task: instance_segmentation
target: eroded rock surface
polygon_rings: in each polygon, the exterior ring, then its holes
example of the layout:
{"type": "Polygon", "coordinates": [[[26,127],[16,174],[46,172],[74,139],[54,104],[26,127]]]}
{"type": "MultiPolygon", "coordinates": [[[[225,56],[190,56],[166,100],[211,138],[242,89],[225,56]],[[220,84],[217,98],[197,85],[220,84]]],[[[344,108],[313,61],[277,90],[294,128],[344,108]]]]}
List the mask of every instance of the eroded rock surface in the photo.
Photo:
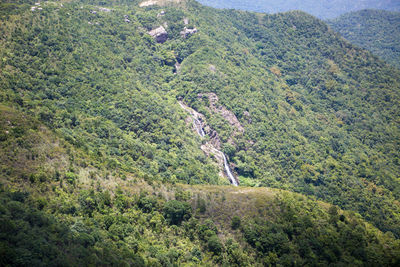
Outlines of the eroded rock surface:
{"type": "Polygon", "coordinates": [[[162,6],[164,6],[173,3],[179,3],[184,1],[182,0],[150,0],[142,2],[138,5],[141,7],[147,7],[155,5],[162,6]]]}
{"type": "Polygon", "coordinates": [[[203,94],[198,94],[198,97],[201,102],[203,97],[203,96],[207,97],[209,101],[209,110],[213,113],[218,113],[231,125],[233,129],[233,133],[227,141],[234,146],[233,137],[244,133],[244,129],[237,118],[233,112],[227,109],[223,106],[218,104],[218,96],[214,93],[205,93],[203,94]]]}
{"type": "Polygon", "coordinates": [[[220,150],[221,142],[217,132],[209,127],[206,123],[205,116],[186,105],[182,101],[178,101],[179,105],[186,111],[192,115],[184,120],[188,125],[192,120],[193,129],[202,137],[209,136],[209,140],[203,143],[200,147],[204,153],[208,156],[213,156],[216,160],[219,167],[219,174],[221,177],[226,176],[231,183],[236,186],[238,185],[238,181],[231,172],[231,168],[224,153],[220,150]]]}
{"type": "Polygon", "coordinates": [[[168,38],[168,34],[164,27],[162,26],[159,27],[148,32],[148,34],[154,38],[155,38],[156,42],[160,43],[164,43],[168,38]]]}
{"type": "Polygon", "coordinates": [[[190,35],[191,35],[198,32],[197,28],[189,29],[185,27],[184,28],[180,33],[181,37],[186,38],[190,35]]]}

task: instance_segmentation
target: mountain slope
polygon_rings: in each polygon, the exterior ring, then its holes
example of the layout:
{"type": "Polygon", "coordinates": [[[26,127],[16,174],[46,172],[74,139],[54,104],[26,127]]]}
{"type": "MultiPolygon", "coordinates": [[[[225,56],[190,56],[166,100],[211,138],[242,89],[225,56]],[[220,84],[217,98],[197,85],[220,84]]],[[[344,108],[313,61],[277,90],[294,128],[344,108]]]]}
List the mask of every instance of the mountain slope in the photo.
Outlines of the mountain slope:
{"type": "Polygon", "coordinates": [[[10,130],[1,141],[2,168],[6,167],[8,172],[0,180],[0,222],[0,257],[2,265],[45,265],[54,264],[66,266],[87,265],[113,265],[126,264],[136,266],[161,265],[221,265],[242,266],[268,264],[288,264],[295,261],[297,265],[330,264],[351,264],[360,261],[370,265],[394,265],[399,262],[400,243],[362,220],[353,213],[342,211],[333,206],[289,192],[264,188],[201,185],[197,186],[165,184],[157,181],[148,183],[129,174],[125,176],[120,173],[104,176],[96,160],[70,144],[31,117],[7,106],[0,106],[0,128],[10,130]],[[14,165],[31,167],[26,169],[14,165]]]}
{"type": "Polygon", "coordinates": [[[350,209],[356,208],[360,213],[368,209],[370,220],[378,219],[387,226],[380,225],[385,229],[396,228],[397,222],[390,223],[388,217],[379,215],[381,207],[391,206],[389,214],[398,214],[398,163],[392,160],[398,157],[398,138],[398,126],[399,72],[390,68],[365,51],[355,48],[330,31],[324,23],[301,12],[293,12],[271,16],[232,11],[214,11],[210,9],[205,19],[225,26],[221,37],[209,30],[215,39],[207,40],[210,46],[198,50],[182,62],[181,79],[175,86],[186,85],[181,93],[193,106],[204,114],[226,143],[232,130],[220,123],[224,121],[208,111],[207,99],[198,95],[212,91],[219,96],[221,105],[233,111],[245,129],[244,135],[236,136],[233,147],[226,144],[225,149],[235,165],[241,181],[259,185],[288,188],[295,191],[317,196],[350,209]],[[211,19],[228,13],[229,20],[211,19]],[[230,38],[234,38],[235,49],[224,49],[232,42],[230,38]],[[348,200],[352,194],[357,194],[357,203],[348,200]],[[188,76],[192,76],[190,87],[185,84],[188,76]],[[215,66],[216,72],[209,69],[210,64],[215,66]],[[378,195],[375,190],[387,192],[378,195]]]}
{"type": "Polygon", "coordinates": [[[348,1],[338,0],[330,1],[326,0],[320,1],[313,0],[297,1],[278,1],[266,0],[250,1],[228,0],[217,0],[213,1],[209,0],[200,0],[199,2],[205,5],[217,8],[237,9],[244,10],[268,13],[272,13],[283,12],[293,10],[301,10],[323,19],[334,18],[348,12],[369,8],[370,9],[381,9],[393,11],[400,11],[400,5],[398,1],[392,0],[379,1],[375,0],[361,1],[360,0],[354,1],[348,1]]]}
{"type": "Polygon", "coordinates": [[[21,100],[21,106],[27,106],[48,125],[60,132],[71,142],[97,155],[106,154],[116,167],[131,171],[138,169],[149,171],[149,166],[154,167],[151,176],[159,175],[161,179],[169,179],[178,172],[169,170],[180,168],[178,179],[193,183],[199,183],[201,179],[215,184],[218,177],[212,165],[206,163],[201,169],[195,167],[202,165],[202,161],[207,161],[198,147],[197,142],[184,123],[183,114],[177,103],[169,104],[174,98],[161,93],[163,84],[174,76],[170,68],[163,63],[164,51],[153,52],[154,45],[150,38],[140,37],[145,33],[136,29],[140,26],[132,18],[132,23],[122,23],[124,18],[122,11],[110,13],[105,11],[93,14],[87,9],[82,10],[76,5],[58,10],[50,4],[41,11],[26,12],[20,17],[33,25],[36,30],[18,26],[10,19],[5,27],[8,37],[15,39],[13,43],[2,42],[3,73],[2,86],[5,99],[10,94],[21,100]],[[50,20],[45,19],[51,15],[55,16],[50,20]],[[12,78],[18,75],[18,81],[12,78]]]}
{"type": "MultiPolygon", "coordinates": [[[[25,208],[44,209],[41,217],[54,216],[56,221],[69,227],[61,232],[66,236],[48,237],[48,241],[62,250],[65,243],[72,259],[86,248],[81,264],[135,262],[156,263],[228,264],[238,258],[236,265],[298,262],[298,264],[396,264],[400,230],[399,181],[399,125],[400,73],[366,51],[353,46],[329,29],[325,23],[300,11],[273,15],[212,9],[191,1],[139,7],[140,1],[127,4],[115,2],[107,6],[97,1],[73,2],[67,3],[43,3],[35,7],[24,5],[10,13],[0,26],[0,99],[4,113],[4,119],[1,127],[4,221],[25,225],[25,234],[33,227],[25,208]],[[215,143],[227,156],[229,164],[242,187],[236,188],[216,186],[229,183],[213,154],[201,151],[206,143],[215,143]],[[177,100],[202,114],[200,123],[208,135],[201,138],[193,128],[190,117],[177,100]],[[320,228],[310,240],[301,235],[320,228]],[[189,184],[212,184],[207,186],[175,185],[179,182],[189,184]],[[233,209],[243,221],[233,220],[233,209]],[[11,215],[14,209],[21,211],[18,218],[11,215]],[[195,217],[200,221],[184,223],[190,217],[195,217]],[[151,36],[155,31],[162,35],[159,39],[151,36]],[[30,138],[37,136],[37,146],[30,138]],[[281,196],[279,189],[289,190],[281,196]],[[341,211],[331,204],[352,212],[341,211]],[[301,213],[300,220],[292,215],[301,213]],[[208,216],[215,222],[205,222],[208,216]],[[31,197],[22,197],[27,191],[31,197]]],[[[2,249],[11,244],[18,253],[24,234],[15,240],[9,239],[15,227],[4,229],[2,249]]]]}
{"type": "Polygon", "coordinates": [[[400,39],[400,13],[394,12],[375,10],[361,10],[363,11],[354,12],[343,15],[335,19],[329,20],[328,23],[332,29],[336,31],[352,43],[357,45],[370,51],[394,66],[400,67],[400,39]]]}

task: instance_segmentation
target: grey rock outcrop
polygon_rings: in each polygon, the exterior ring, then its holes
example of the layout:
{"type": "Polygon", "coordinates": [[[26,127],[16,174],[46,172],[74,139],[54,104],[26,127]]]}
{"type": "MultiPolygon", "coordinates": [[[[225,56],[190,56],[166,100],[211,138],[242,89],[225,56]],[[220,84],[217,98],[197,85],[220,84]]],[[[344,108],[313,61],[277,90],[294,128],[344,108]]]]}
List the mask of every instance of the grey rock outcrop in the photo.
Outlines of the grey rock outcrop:
{"type": "Polygon", "coordinates": [[[204,115],[191,108],[183,103],[181,98],[177,101],[181,107],[191,115],[184,120],[189,126],[192,121],[193,130],[197,132],[197,134],[203,139],[206,135],[210,138],[207,140],[203,140],[201,147],[200,147],[207,156],[213,156],[216,160],[220,170],[219,175],[222,177],[226,176],[229,180],[234,186],[238,186],[238,181],[232,173],[230,164],[229,164],[226,156],[221,150],[221,142],[217,132],[210,127],[206,124],[204,115]]]}
{"type": "Polygon", "coordinates": [[[189,29],[185,27],[184,28],[180,33],[181,37],[186,38],[188,36],[198,32],[199,31],[195,28],[191,29],[189,29]]]}
{"type": "Polygon", "coordinates": [[[175,66],[175,70],[174,71],[175,73],[179,73],[181,67],[181,63],[180,65],[177,61],[174,66],[175,66]]]}
{"type": "Polygon", "coordinates": [[[244,129],[237,118],[234,113],[223,106],[218,104],[218,96],[214,93],[206,93],[202,94],[198,94],[198,97],[201,102],[202,100],[203,95],[204,96],[208,98],[209,104],[209,110],[213,113],[219,113],[233,128],[233,134],[234,135],[230,137],[230,144],[233,136],[240,134],[244,133],[244,129]]]}
{"type": "Polygon", "coordinates": [[[159,27],[148,32],[148,34],[154,38],[155,38],[156,42],[159,43],[164,43],[168,38],[168,34],[164,27],[162,26],[159,27]]]}

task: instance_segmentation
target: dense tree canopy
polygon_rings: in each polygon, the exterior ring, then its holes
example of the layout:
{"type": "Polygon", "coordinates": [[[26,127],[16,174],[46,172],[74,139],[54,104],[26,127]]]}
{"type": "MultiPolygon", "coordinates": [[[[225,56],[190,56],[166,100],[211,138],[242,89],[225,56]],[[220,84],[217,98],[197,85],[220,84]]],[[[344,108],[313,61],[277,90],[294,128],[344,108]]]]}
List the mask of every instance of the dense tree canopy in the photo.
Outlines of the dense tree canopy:
{"type": "Polygon", "coordinates": [[[400,5],[398,1],[394,0],[355,0],[351,1],[341,0],[305,0],[301,1],[289,0],[261,0],[251,1],[229,0],[198,0],[202,4],[218,8],[236,9],[268,13],[273,13],[297,10],[301,10],[311,14],[320,18],[333,18],[351,11],[355,11],[368,8],[383,9],[385,10],[400,11],[400,5]]]}
{"type": "Polygon", "coordinates": [[[363,10],[361,11],[349,13],[328,21],[326,22],[336,31],[352,43],[368,50],[396,67],[400,68],[400,12],[392,12],[380,10],[363,10]]]}
{"type": "Polygon", "coordinates": [[[400,143],[400,72],[368,52],[345,41],[322,21],[300,11],[271,15],[209,8],[192,1],[140,7],[138,1],[81,1],[57,2],[10,1],[0,4],[0,174],[0,264],[27,265],[54,263],[61,265],[124,265],[169,266],[173,264],[241,266],[252,265],[398,265],[400,226],[400,143]],[[201,114],[204,126],[215,136],[241,186],[233,189],[212,153],[203,153],[202,148],[212,137],[201,138],[194,130],[188,113],[178,103],[178,99],[201,114]],[[148,32],[161,26],[167,31],[167,41],[158,43],[148,32]],[[188,34],[180,34],[185,28],[198,30],[188,34]]]}

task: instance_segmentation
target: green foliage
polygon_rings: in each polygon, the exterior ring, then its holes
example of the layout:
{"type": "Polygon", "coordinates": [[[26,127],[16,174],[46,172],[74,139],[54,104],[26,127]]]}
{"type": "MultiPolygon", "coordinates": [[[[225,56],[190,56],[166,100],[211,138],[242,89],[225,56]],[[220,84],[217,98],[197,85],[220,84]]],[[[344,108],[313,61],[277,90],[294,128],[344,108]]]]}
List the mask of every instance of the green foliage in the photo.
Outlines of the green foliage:
{"type": "Polygon", "coordinates": [[[398,204],[400,195],[399,126],[400,72],[378,60],[369,53],[345,42],[321,21],[301,12],[270,15],[206,8],[190,0],[180,5],[138,7],[138,2],[73,1],[66,3],[41,2],[43,9],[34,12],[22,4],[16,12],[8,10],[0,26],[0,167],[2,188],[0,200],[0,265],[136,265],[140,266],[203,265],[247,266],[252,265],[398,265],[400,212],[398,204]],[[204,114],[207,125],[218,133],[223,148],[240,182],[262,187],[273,187],[311,196],[311,200],[291,192],[282,196],[267,188],[241,188],[210,186],[184,186],[178,184],[222,184],[216,161],[201,150],[202,141],[185,121],[188,115],[177,103],[178,98],[204,114]],[[169,39],[159,45],[145,31],[168,23],[169,39]],[[184,39],[179,35],[185,17],[200,31],[184,39]],[[204,94],[215,93],[219,99],[214,112],[204,94]],[[236,115],[244,131],[239,131],[225,116],[236,115]],[[340,208],[354,211],[361,215],[343,212],[340,208]],[[18,193],[22,187],[30,194],[18,193]],[[174,65],[178,62],[181,67],[177,72],[174,65]],[[165,9],[165,16],[156,16],[165,9]],[[124,22],[126,14],[131,22],[124,22]],[[98,7],[113,9],[108,12],[98,7]]]}
{"type": "Polygon", "coordinates": [[[385,257],[384,254],[380,254],[379,247],[383,244],[371,243],[364,234],[367,230],[365,225],[355,218],[347,220],[344,215],[340,221],[338,221],[338,212],[337,207],[331,206],[327,212],[314,209],[309,213],[300,211],[309,204],[290,198],[286,195],[279,199],[281,216],[280,219],[274,222],[257,219],[251,222],[247,222],[243,228],[243,234],[247,242],[259,252],[260,258],[268,255],[265,260],[285,265],[290,262],[296,262],[300,265],[327,265],[332,264],[337,265],[353,263],[361,261],[368,265],[373,265],[380,264],[385,265],[390,264],[385,257]],[[372,251],[375,251],[375,255],[368,254],[372,251]],[[323,225],[320,224],[322,218],[324,221],[323,225]]]}
{"type": "MultiPolygon", "coordinates": [[[[136,266],[146,266],[150,261],[157,265],[183,264],[220,265],[228,264],[234,266],[252,265],[258,263],[287,265],[294,261],[301,265],[353,264],[364,262],[369,265],[395,265],[400,260],[397,255],[400,248],[398,240],[368,228],[364,222],[355,216],[344,214],[336,208],[322,209],[316,201],[306,199],[290,193],[280,194],[268,201],[263,201],[274,216],[266,218],[261,215],[247,217],[243,222],[242,232],[236,232],[235,239],[228,239],[224,243],[220,237],[230,233],[230,227],[224,228],[221,223],[219,213],[210,213],[206,216],[216,220],[207,219],[201,222],[192,217],[187,222],[182,214],[190,211],[189,204],[174,200],[166,202],[164,206],[165,219],[170,222],[182,220],[182,226],[164,223],[164,216],[155,210],[144,214],[138,206],[118,208],[116,204],[117,198],[112,198],[110,206],[114,208],[100,212],[98,208],[89,207],[93,202],[98,203],[102,194],[87,190],[82,190],[68,195],[61,191],[54,195],[46,206],[58,205],[67,198],[69,202],[78,203],[88,212],[80,211],[80,214],[63,214],[62,210],[38,209],[30,204],[37,198],[30,193],[19,191],[9,193],[0,189],[0,222],[0,249],[2,265],[23,263],[31,266],[38,262],[45,263],[57,262],[64,265],[76,265],[105,264],[116,265],[128,262],[136,266]],[[249,247],[237,242],[248,241],[249,247]]],[[[118,189],[116,194],[130,195],[118,189]]],[[[197,217],[202,214],[196,212],[193,216],[197,217]]],[[[237,196],[237,190],[230,193],[237,196]]],[[[239,210],[243,208],[239,202],[239,210]]],[[[247,210],[246,216],[250,215],[247,210]]]]}
{"type": "Polygon", "coordinates": [[[171,224],[178,225],[182,224],[181,223],[181,222],[190,218],[192,212],[190,204],[176,200],[172,200],[167,202],[166,202],[163,209],[165,219],[171,224]]]}
{"type": "Polygon", "coordinates": [[[400,134],[398,124],[398,107],[400,73],[377,59],[369,53],[351,45],[332,32],[325,23],[302,12],[293,12],[271,15],[261,15],[243,12],[207,10],[207,16],[200,7],[196,12],[200,24],[209,32],[217,32],[217,27],[209,26],[214,17],[218,17],[218,25],[224,25],[224,32],[204,41],[203,47],[198,49],[183,61],[180,73],[172,83],[184,100],[199,111],[203,110],[208,124],[217,131],[223,143],[233,139],[235,150],[228,146],[225,151],[231,154],[230,160],[241,180],[253,185],[276,187],[315,196],[323,200],[357,212],[382,230],[398,234],[400,222],[400,208],[394,204],[399,199],[400,185],[397,179],[400,167],[393,159],[398,157],[398,138],[400,134]],[[219,98],[218,106],[222,106],[233,112],[246,130],[242,135],[232,135],[233,129],[219,113],[207,111],[209,104],[198,96],[210,92],[215,93],[219,98]],[[371,189],[375,186],[383,191],[379,195],[371,189]],[[231,39],[239,34],[240,41],[231,39]],[[210,64],[215,66],[215,71],[210,70],[210,64]]]}
{"type": "MultiPolygon", "coordinates": [[[[10,101],[22,106],[52,129],[62,134],[67,141],[100,158],[105,157],[103,162],[105,168],[145,173],[154,179],[167,181],[176,178],[187,183],[218,183],[218,172],[209,160],[205,159],[194,137],[186,126],[179,106],[170,104],[175,98],[164,93],[168,88],[167,84],[174,76],[175,55],[173,50],[158,46],[150,37],[137,30],[146,24],[146,18],[152,18],[150,28],[161,25],[156,12],[138,11],[138,7],[116,8],[109,12],[99,10],[98,7],[86,6],[82,10],[78,4],[70,3],[60,7],[60,3],[42,3],[39,10],[32,11],[28,10],[18,15],[18,20],[35,26],[11,28],[12,23],[18,23],[12,19],[0,30],[8,36],[1,41],[1,47],[9,47],[1,51],[0,60],[1,67],[8,70],[1,74],[0,82],[3,93],[7,95],[2,101],[10,101]],[[132,23],[124,23],[124,15],[128,15],[132,23]],[[22,90],[26,92],[23,100],[17,90],[22,90]],[[18,80],[12,78],[16,72],[20,73],[18,80]],[[20,60],[15,58],[25,54],[27,58],[20,60]],[[13,39],[13,44],[7,42],[8,37],[13,39]],[[93,9],[98,10],[97,14],[90,13],[93,9]],[[152,79],[146,79],[151,73],[152,79]],[[99,54],[102,59],[95,59],[99,54]]],[[[179,20],[183,29],[182,10],[170,8],[166,16],[171,27],[179,20]]],[[[23,134],[22,129],[16,127],[11,130],[15,136],[23,134]]],[[[0,139],[6,138],[2,131],[0,139]]]]}
{"type": "Polygon", "coordinates": [[[142,195],[139,200],[138,202],[138,206],[142,211],[146,213],[150,213],[152,211],[157,208],[157,200],[155,197],[147,196],[142,195]]]}
{"type": "Polygon", "coordinates": [[[94,192],[93,190],[89,191],[83,190],[82,192],[81,190],[78,200],[80,205],[83,213],[91,215],[96,208],[97,205],[95,197],[94,192]]]}
{"type": "Polygon", "coordinates": [[[231,225],[232,229],[234,230],[238,229],[241,225],[241,220],[239,216],[235,216],[232,218],[231,225]]]}
{"type": "Polygon", "coordinates": [[[197,199],[197,207],[200,213],[205,213],[207,208],[206,205],[206,201],[203,199],[199,197],[197,199]]]}
{"type": "Polygon", "coordinates": [[[71,227],[45,212],[37,209],[30,205],[30,197],[18,198],[18,201],[11,200],[17,195],[22,195],[26,194],[22,192],[17,192],[12,195],[1,191],[0,197],[1,206],[4,207],[0,215],[1,226],[0,233],[0,243],[1,265],[24,265],[28,266],[43,265],[83,265],[104,263],[113,264],[120,264],[125,261],[137,261],[137,255],[124,255],[121,250],[114,246],[109,246],[108,241],[98,235],[80,221],[75,222],[71,227]],[[102,248],[104,253],[100,253],[98,248],[102,248]]]}
{"type": "Polygon", "coordinates": [[[71,172],[67,172],[65,175],[65,179],[66,179],[68,183],[73,184],[75,183],[76,179],[77,178],[75,173],[71,172]]]}
{"type": "Polygon", "coordinates": [[[223,250],[223,246],[218,237],[219,236],[213,235],[208,239],[207,244],[207,249],[216,255],[217,255],[221,254],[223,250]]]}
{"type": "Polygon", "coordinates": [[[380,10],[363,10],[361,11],[348,13],[327,22],[332,28],[352,43],[357,45],[370,51],[387,62],[399,68],[400,68],[400,29],[400,13],[380,10]]]}
{"type": "Polygon", "coordinates": [[[375,8],[400,11],[400,6],[398,2],[394,1],[364,0],[356,0],[352,1],[340,0],[305,0],[301,1],[289,0],[276,0],[272,1],[268,0],[250,1],[228,0],[198,0],[202,4],[218,8],[235,9],[253,11],[267,13],[271,13],[284,12],[294,10],[301,10],[314,15],[320,18],[333,18],[350,11],[371,8],[375,8]]]}

